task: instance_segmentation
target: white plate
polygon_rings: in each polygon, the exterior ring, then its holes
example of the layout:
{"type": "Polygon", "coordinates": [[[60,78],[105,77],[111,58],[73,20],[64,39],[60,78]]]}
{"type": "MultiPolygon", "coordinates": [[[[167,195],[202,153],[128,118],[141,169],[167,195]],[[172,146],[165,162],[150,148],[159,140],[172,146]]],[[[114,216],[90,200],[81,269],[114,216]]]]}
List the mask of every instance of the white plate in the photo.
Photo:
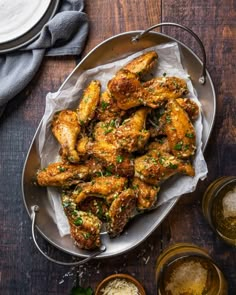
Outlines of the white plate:
{"type": "Polygon", "coordinates": [[[0,44],[5,43],[20,37],[26,33],[36,25],[40,20],[46,12],[50,4],[51,0],[16,0],[12,1],[6,0],[0,0],[0,44]]]}

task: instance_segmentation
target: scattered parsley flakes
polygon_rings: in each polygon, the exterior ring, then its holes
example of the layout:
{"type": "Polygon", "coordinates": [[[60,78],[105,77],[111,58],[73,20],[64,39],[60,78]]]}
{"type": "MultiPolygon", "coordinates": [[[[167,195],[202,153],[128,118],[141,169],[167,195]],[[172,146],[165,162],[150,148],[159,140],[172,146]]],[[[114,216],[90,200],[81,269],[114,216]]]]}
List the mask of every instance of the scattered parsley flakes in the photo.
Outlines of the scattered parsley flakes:
{"type": "Polygon", "coordinates": [[[105,111],[109,104],[110,103],[108,103],[104,101],[102,101],[101,104],[102,111],[105,111]]]}
{"type": "Polygon", "coordinates": [[[183,142],[181,141],[177,143],[174,147],[174,149],[180,151],[178,150],[182,150],[183,144],[183,142]]]}
{"type": "Polygon", "coordinates": [[[116,162],[118,163],[122,163],[124,159],[122,155],[118,155],[116,158],[116,162]]]}
{"type": "Polygon", "coordinates": [[[75,225],[78,226],[83,224],[83,221],[81,217],[78,217],[74,222],[75,225]]]}

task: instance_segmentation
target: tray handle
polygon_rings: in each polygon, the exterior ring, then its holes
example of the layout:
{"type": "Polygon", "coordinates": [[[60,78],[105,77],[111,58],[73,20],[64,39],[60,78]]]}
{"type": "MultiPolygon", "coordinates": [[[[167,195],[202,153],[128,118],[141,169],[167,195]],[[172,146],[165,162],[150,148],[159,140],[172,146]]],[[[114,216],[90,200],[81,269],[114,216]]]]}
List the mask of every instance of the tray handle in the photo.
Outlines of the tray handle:
{"type": "Polygon", "coordinates": [[[46,254],[43,251],[38,244],[36,238],[35,234],[35,230],[36,216],[39,211],[39,207],[38,205],[34,205],[32,209],[32,211],[33,211],[31,216],[32,218],[32,228],[31,226],[32,232],[32,237],[36,247],[41,254],[47,259],[50,261],[60,265],[69,266],[81,265],[89,261],[100,254],[106,250],[106,246],[105,245],[101,245],[98,251],[95,252],[88,257],[82,260],[73,262],[65,262],[56,260],[50,257],[46,254]]]}
{"type": "Polygon", "coordinates": [[[206,81],[206,54],[204,46],[202,42],[198,36],[190,29],[187,27],[183,25],[181,25],[176,23],[166,22],[164,23],[160,23],[152,26],[138,34],[132,38],[132,42],[137,42],[145,35],[149,32],[156,28],[164,26],[171,26],[178,27],[186,31],[192,35],[195,39],[199,45],[201,49],[203,59],[202,64],[202,70],[201,75],[199,79],[199,83],[203,85],[206,81]]]}

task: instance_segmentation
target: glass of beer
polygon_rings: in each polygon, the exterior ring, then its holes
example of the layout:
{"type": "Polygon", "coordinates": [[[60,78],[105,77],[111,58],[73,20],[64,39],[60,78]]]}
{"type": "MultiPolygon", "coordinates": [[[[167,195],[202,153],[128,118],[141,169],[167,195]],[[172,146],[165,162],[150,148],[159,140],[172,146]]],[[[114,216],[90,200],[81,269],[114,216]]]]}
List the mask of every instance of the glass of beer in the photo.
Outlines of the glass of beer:
{"type": "Polygon", "coordinates": [[[231,245],[236,246],[236,176],[229,176],[227,177],[222,177],[217,179],[211,184],[209,186],[205,192],[203,197],[202,204],[203,213],[210,225],[217,234],[226,242],[231,245]]]}
{"type": "Polygon", "coordinates": [[[158,258],[156,268],[157,295],[228,295],[228,290],[227,283],[222,272],[214,262],[206,251],[198,246],[186,243],[178,243],[165,250],[158,258]]]}

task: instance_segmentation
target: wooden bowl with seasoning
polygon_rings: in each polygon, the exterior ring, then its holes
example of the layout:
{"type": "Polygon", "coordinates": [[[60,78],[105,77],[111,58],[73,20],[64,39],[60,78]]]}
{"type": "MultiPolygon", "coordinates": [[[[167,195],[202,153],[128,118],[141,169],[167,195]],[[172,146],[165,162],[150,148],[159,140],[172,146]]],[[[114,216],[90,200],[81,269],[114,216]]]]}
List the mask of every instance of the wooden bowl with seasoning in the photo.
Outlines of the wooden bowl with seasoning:
{"type": "Polygon", "coordinates": [[[110,292],[113,291],[115,295],[116,294],[142,295],[146,295],[146,293],[143,287],[140,282],[133,277],[127,274],[114,274],[107,277],[99,283],[96,289],[95,294],[96,295],[105,295],[114,294],[110,292]]]}

